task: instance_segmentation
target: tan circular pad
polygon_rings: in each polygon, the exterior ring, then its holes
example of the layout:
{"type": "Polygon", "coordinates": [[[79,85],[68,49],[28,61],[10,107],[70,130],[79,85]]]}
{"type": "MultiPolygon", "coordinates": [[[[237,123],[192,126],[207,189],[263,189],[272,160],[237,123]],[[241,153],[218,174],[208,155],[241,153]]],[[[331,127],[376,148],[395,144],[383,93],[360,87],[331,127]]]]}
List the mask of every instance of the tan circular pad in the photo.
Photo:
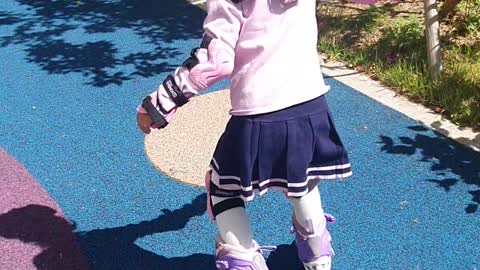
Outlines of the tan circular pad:
{"type": "Polygon", "coordinates": [[[230,116],[228,113],[230,108],[229,91],[223,90],[198,96],[194,98],[188,103],[179,109],[167,127],[160,130],[155,130],[145,137],[145,145],[146,155],[157,169],[161,172],[178,181],[193,185],[204,186],[204,179],[214,150],[219,138],[223,132],[226,124],[230,116]]]}

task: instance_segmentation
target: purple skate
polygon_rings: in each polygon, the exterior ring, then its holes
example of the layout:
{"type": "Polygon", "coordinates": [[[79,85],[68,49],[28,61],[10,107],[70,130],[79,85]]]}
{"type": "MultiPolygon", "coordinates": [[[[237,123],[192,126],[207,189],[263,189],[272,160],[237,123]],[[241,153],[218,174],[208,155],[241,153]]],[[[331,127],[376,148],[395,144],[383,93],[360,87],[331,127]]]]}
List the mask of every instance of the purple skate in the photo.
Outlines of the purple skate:
{"type": "Polygon", "coordinates": [[[215,264],[217,270],[268,270],[265,260],[262,254],[263,248],[260,247],[257,242],[253,241],[254,246],[249,250],[247,250],[230,245],[226,244],[219,235],[216,240],[215,264]]]}
{"type": "Polygon", "coordinates": [[[333,223],[335,220],[333,216],[325,214],[326,222],[319,227],[315,228],[311,227],[306,229],[301,227],[293,215],[292,221],[293,225],[292,230],[295,234],[295,240],[299,257],[303,264],[306,270],[331,270],[331,259],[334,254],[331,243],[331,238],[330,234],[326,228],[326,223],[333,223]]]}

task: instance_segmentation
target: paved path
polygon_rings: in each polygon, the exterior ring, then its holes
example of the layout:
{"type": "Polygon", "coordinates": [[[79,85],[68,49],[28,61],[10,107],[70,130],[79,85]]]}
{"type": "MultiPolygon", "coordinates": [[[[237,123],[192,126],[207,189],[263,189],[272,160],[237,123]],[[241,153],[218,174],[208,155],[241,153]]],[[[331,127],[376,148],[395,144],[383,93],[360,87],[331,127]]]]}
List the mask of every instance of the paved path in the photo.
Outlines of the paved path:
{"type": "MultiPolygon", "coordinates": [[[[200,40],[204,10],[180,0],[144,1],[57,1],[46,4],[42,1],[1,0],[0,8],[0,138],[0,269],[85,269],[87,263],[91,269],[175,269],[184,270],[213,269],[213,239],[215,228],[205,213],[205,191],[200,181],[193,186],[167,163],[155,163],[152,153],[178,159],[178,163],[200,163],[207,155],[197,158],[177,144],[178,152],[167,149],[149,153],[148,143],[163,134],[156,133],[145,138],[135,127],[135,108],[140,100],[155,87],[163,77],[185,59],[200,40]]],[[[480,250],[478,229],[480,225],[480,154],[369,98],[334,78],[327,78],[332,90],[328,95],[337,127],[350,154],[355,176],[344,182],[329,181],[321,184],[324,207],[339,220],[331,229],[336,252],[335,269],[480,269],[480,250]]],[[[262,244],[280,246],[267,259],[272,270],[299,269],[289,229],[290,208],[281,194],[270,193],[247,205],[257,240],[262,244]]],[[[209,98],[220,101],[228,84],[224,81],[186,108],[199,113],[209,109],[209,98]]],[[[208,119],[200,118],[191,126],[185,127],[186,134],[210,134],[208,119]]],[[[207,143],[199,151],[212,151],[207,143]]],[[[212,133],[222,132],[219,124],[212,133]]],[[[179,113],[178,123],[185,121],[179,113]]]]}

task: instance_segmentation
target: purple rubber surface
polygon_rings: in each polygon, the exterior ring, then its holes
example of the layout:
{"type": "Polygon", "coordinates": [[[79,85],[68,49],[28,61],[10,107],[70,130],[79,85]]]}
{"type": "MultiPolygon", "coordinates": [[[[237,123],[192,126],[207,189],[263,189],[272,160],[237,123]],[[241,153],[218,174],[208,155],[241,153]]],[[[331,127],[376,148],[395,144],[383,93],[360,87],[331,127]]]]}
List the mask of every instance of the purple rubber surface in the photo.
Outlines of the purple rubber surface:
{"type": "Polygon", "coordinates": [[[4,149],[0,148],[0,255],[0,269],[6,270],[47,269],[51,270],[58,269],[88,269],[86,261],[77,247],[73,232],[74,228],[65,218],[60,208],[28,171],[14,158],[7,153],[4,149]]]}

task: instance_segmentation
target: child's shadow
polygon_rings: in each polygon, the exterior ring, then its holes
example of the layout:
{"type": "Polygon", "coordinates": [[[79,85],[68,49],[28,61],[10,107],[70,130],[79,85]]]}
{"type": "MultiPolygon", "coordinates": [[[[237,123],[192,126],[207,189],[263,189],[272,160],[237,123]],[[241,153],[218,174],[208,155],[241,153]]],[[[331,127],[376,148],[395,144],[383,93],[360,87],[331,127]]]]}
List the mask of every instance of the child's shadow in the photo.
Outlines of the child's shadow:
{"type": "MultiPolygon", "coordinates": [[[[83,270],[88,269],[87,263],[75,241],[75,237],[73,232],[74,226],[65,220],[63,217],[56,215],[56,210],[44,205],[31,204],[20,208],[13,209],[6,213],[0,215],[0,238],[19,240],[27,244],[26,250],[19,250],[14,248],[10,248],[13,254],[8,254],[10,257],[9,264],[14,265],[21,264],[18,260],[23,260],[26,264],[30,256],[34,256],[31,263],[39,270],[58,270],[62,269],[83,270]],[[31,246],[41,247],[41,252],[37,254],[31,250],[31,246]]],[[[0,254],[2,257],[7,254],[0,254]]],[[[5,246],[8,247],[8,241],[5,246]]]]}
{"type": "MultiPolygon", "coordinates": [[[[99,269],[104,270],[113,269],[118,270],[122,269],[129,270],[136,269],[189,270],[214,269],[213,255],[195,254],[189,256],[168,258],[143,249],[134,243],[139,238],[156,233],[179,230],[185,226],[191,217],[203,215],[206,209],[206,194],[201,194],[190,203],[175,211],[164,210],[162,215],[155,219],[121,227],[101,229],[83,232],[76,232],[76,236],[72,233],[75,227],[63,218],[54,214],[55,210],[49,207],[41,205],[29,205],[25,207],[14,209],[0,216],[0,236],[9,239],[18,239],[25,243],[30,243],[42,248],[42,252],[33,258],[33,263],[38,270],[92,269],[99,269]],[[88,267],[81,253],[75,243],[75,239],[79,242],[81,248],[89,263],[88,267]]],[[[175,243],[163,243],[167,245],[175,245],[175,243]]],[[[180,236],[176,240],[181,241],[180,236]]]]}
{"type": "MultiPolygon", "coordinates": [[[[172,211],[168,210],[162,210],[163,214],[155,219],[121,227],[94,230],[90,231],[76,233],[83,251],[85,252],[93,269],[99,269],[103,270],[112,269],[118,270],[123,269],[127,270],[146,269],[177,270],[185,270],[214,269],[213,255],[203,254],[194,254],[183,257],[176,257],[168,258],[144,249],[135,244],[136,240],[148,235],[165,232],[179,230],[185,227],[191,217],[204,215],[206,208],[206,195],[205,193],[198,196],[191,202],[178,209],[172,211]]],[[[160,243],[166,247],[176,245],[176,242],[160,243]]],[[[182,241],[182,236],[180,235],[171,240],[178,241],[182,241]]]]}
{"type": "MultiPolygon", "coordinates": [[[[42,252],[33,258],[33,263],[38,270],[77,270],[96,269],[107,270],[111,269],[120,270],[154,269],[169,270],[215,270],[213,254],[194,254],[183,257],[174,257],[168,258],[144,249],[135,244],[136,240],[148,235],[183,229],[191,217],[204,215],[206,208],[206,194],[201,194],[191,202],[174,211],[164,210],[162,215],[155,219],[121,227],[101,229],[74,233],[75,227],[62,217],[56,215],[56,211],[48,206],[38,205],[30,205],[12,210],[0,216],[0,237],[8,239],[17,239],[25,243],[33,244],[42,248],[42,252]],[[81,251],[76,244],[76,239],[80,245],[81,251]]],[[[280,245],[268,258],[267,262],[270,270],[277,270],[284,269],[293,270],[302,269],[297,257],[295,245],[280,245]]],[[[161,243],[167,246],[176,244],[172,243],[161,243]]],[[[181,236],[172,240],[182,241],[181,236]]]]}
{"type": "MultiPolygon", "coordinates": [[[[81,232],[77,234],[84,251],[88,252],[87,255],[94,269],[137,270],[151,269],[166,270],[211,270],[215,269],[214,258],[212,254],[194,254],[183,257],[176,257],[168,258],[152,252],[145,250],[134,244],[134,241],[144,236],[159,233],[170,231],[175,231],[184,228],[191,217],[203,215],[206,209],[206,194],[202,194],[194,199],[191,203],[184,205],[182,208],[172,211],[163,210],[164,214],[153,220],[142,222],[138,224],[133,224],[122,227],[81,232]]],[[[289,245],[281,245],[273,252],[268,256],[267,263],[270,270],[295,270],[303,269],[297,257],[295,244],[289,245]]],[[[161,243],[166,247],[177,244],[175,242],[161,243]]],[[[171,239],[177,241],[182,241],[182,236],[171,239]]]]}
{"type": "Polygon", "coordinates": [[[267,264],[270,270],[304,270],[303,266],[298,258],[297,254],[297,250],[293,241],[290,245],[279,245],[276,250],[271,253],[267,260],[267,264]]]}

